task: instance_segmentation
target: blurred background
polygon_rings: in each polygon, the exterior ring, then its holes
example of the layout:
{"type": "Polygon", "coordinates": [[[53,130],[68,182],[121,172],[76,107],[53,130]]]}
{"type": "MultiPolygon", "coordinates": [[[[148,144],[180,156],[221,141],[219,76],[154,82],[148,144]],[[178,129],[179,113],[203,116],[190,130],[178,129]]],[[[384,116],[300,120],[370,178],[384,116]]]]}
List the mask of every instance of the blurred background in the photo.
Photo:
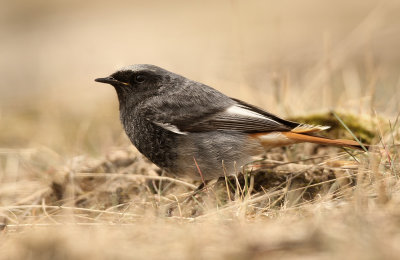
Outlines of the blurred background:
{"type": "Polygon", "coordinates": [[[70,1],[3,1],[0,10],[0,148],[47,147],[61,154],[102,153],[110,147],[129,144],[119,123],[117,99],[113,88],[93,81],[97,77],[107,76],[120,67],[137,63],[150,63],[212,86],[231,96],[250,102],[279,115],[288,117],[335,109],[355,112],[359,114],[375,114],[396,117],[399,110],[400,26],[400,1],[356,0],[323,1],[317,0],[289,1],[239,0],[203,1],[174,0],[170,1],[70,1]]]}

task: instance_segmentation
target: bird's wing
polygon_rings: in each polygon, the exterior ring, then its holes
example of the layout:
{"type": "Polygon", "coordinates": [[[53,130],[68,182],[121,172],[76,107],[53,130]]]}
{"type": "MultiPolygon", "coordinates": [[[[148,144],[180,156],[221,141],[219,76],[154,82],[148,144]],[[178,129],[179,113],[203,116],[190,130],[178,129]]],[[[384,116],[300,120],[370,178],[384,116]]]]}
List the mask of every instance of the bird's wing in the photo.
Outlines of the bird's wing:
{"type": "Polygon", "coordinates": [[[156,118],[153,117],[152,122],[157,125],[165,129],[178,134],[186,134],[192,132],[200,132],[224,130],[237,131],[247,133],[262,133],[278,131],[290,131],[298,127],[302,126],[302,128],[308,129],[308,127],[300,124],[282,119],[261,109],[236,99],[230,99],[231,102],[225,102],[226,104],[220,107],[211,105],[212,109],[208,109],[192,107],[191,109],[179,107],[179,111],[175,109],[174,116],[177,112],[182,113],[180,117],[164,115],[158,114],[156,118]]]}
{"type": "Polygon", "coordinates": [[[238,131],[248,133],[273,132],[274,131],[288,131],[300,125],[296,123],[284,120],[265,111],[239,100],[233,99],[235,102],[231,105],[223,110],[209,116],[198,122],[195,122],[186,126],[186,127],[181,130],[192,132],[197,132],[217,130],[227,130],[238,131]]]}

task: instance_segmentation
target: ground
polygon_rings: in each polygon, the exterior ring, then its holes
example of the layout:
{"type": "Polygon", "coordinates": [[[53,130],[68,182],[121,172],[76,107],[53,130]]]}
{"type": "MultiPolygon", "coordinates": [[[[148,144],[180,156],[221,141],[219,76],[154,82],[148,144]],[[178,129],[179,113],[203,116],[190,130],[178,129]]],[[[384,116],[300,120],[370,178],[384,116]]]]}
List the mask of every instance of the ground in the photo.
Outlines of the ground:
{"type": "MultiPolygon", "coordinates": [[[[397,147],[371,147],[368,153],[308,144],[301,144],[287,148],[277,148],[268,152],[262,161],[253,162],[236,179],[232,177],[209,183],[204,189],[196,190],[201,183],[164,176],[161,170],[153,165],[132,146],[114,148],[102,157],[94,158],[83,156],[72,158],[64,165],[54,166],[55,154],[51,150],[39,149],[9,151],[4,158],[9,172],[15,167],[19,167],[18,181],[1,187],[1,226],[0,246],[3,259],[101,259],[133,257],[139,259],[210,259],[261,259],[275,257],[290,259],[297,258],[393,258],[400,253],[399,235],[400,203],[399,160],[397,147]]],[[[399,133],[393,130],[391,136],[398,141],[399,133]]],[[[335,135],[347,130],[332,129],[335,135]]]]}

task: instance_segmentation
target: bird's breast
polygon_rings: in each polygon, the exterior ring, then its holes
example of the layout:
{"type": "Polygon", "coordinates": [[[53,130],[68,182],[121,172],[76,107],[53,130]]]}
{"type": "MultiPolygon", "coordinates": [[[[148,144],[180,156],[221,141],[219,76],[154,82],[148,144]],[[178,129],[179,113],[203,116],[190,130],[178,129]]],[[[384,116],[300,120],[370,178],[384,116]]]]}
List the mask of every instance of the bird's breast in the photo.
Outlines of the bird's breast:
{"type": "Polygon", "coordinates": [[[123,120],[124,129],[131,141],[139,151],[155,164],[162,168],[173,170],[177,156],[177,139],[175,134],[162,128],[143,118],[137,117],[126,120],[123,120]]]}

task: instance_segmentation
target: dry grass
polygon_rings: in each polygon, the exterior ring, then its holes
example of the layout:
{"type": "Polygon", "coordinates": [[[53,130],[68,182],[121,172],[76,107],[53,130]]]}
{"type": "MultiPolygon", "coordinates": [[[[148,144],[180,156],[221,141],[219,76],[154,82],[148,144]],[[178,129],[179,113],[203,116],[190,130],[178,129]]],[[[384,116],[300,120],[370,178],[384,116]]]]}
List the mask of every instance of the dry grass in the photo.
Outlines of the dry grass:
{"type": "Polygon", "coordinates": [[[73,1],[63,4],[43,0],[33,4],[28,1],[8,3],[2,14],[1,28],[6,40],[0,42],[0,87],[0,259],[263,259],[267,258],[302,259],[366,259],[397,258],[400,252],[400,156],[399,87],[400,57],[398,53],[400,22],[398,16],[399,4],[394,1],[340,1],[334,4],[311,0],[299,2],[237,1],[204,1],[200,4],[177,0],[157,3],[115,1],[112,6],[104,2],[83,4],[73,1]],[[92,87],[93,79],[111,71],[110,66],[141,62],[153,63],[214,86],[230,95],[258,105],[280,115],[306,122],[335,126],[326,134],[332,137],[353,138],[330,111],[334,110],[358,138],[376,145],[367,154],[306,144],[271,150],[256,170],[247,167],[243,175],[213,183],[201,191],[195,191],[200,183],[166,177],[133,148],[123,133],[118,121],[116,98],[111,88],[92,87]]]}
{"type": "Polygon", "coordinates": [[[259,170],[251,172],[246,171],[244,175],[211,184],[204,190],[193,192],[199,184],[158,175],[159,170],[151,164],[132,147],[115,149],[99,160],[81,156],[73,158],[63,166],[53,164],[54,152],[42,149],[20,150],[2,150],[2,158],[5,166],[0,187],[2,230],[0,245],[3,259],[107,259],[111,258],[164,259],[199,259],[208,258],[261,259],[269,257],[298,258],[383,258],[395,257],[400,251],[398,234],[400,211],[399,150],[388,145],[392,138],[399,141],[399,130],[393,130],[383,139],[388,151],[372,150],[368,154],[360,153],[349,154],[340,150],[307,144],[287,150],[277,149],[270,151],[259,170]]]}

